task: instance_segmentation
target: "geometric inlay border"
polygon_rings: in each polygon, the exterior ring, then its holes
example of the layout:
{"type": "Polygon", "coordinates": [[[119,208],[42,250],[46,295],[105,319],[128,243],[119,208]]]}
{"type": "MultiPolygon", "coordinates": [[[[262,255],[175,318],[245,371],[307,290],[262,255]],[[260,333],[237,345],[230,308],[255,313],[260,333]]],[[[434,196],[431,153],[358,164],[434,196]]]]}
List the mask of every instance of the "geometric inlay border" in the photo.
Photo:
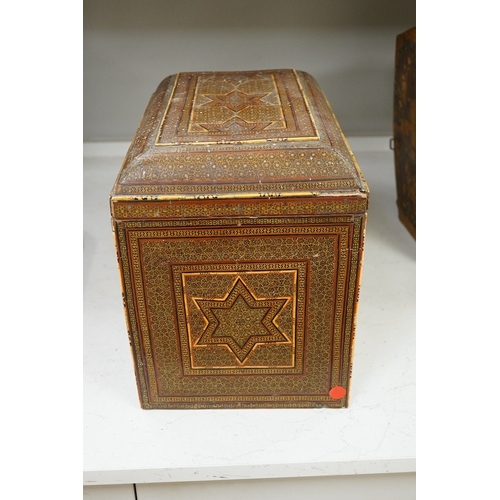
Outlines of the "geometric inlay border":
{"type": "Polygon", "coordinates": [[[269,71],[262,72],[244,71],[225,75],[223,80],[215,73],[202,73],[195,76],[185,73],[176,74],[175,83],[164,113],[155,142],[156,146],[179,146],[179,144],[215,144],[235,142],[239,144],[256,144],[266,142],[270,139],[293,141],[319,141],[319,135],[306,97],[296,71],[282,73],[269,71]],[[172,104],[178,102],[180,97],[185,104],[181,107],[172,104]]]}
{"type": "Polygon", "coordinates": [[[178,332],[184,375],[213,375],[240,372],[247,374],[302,373],[303,367],[304,323],[307,261],[289,262],[252,262],[233,264],[224,263],[214,264],[204,263],[172,265],[173,281],[182,285],[175,288],[175,299],[178,322],[178,332]]]}
{"type": "MultiPolygon", "coordinates": [[[[300,224],[278,226],[272,218],[262,220],[266,227],[246,227],[235,222],[235,228],[208,227],[204,221],[195,221],[201,228],[177,228],[174,221],[136,221],[115,223],[132,349],[136,362],[136,374],[143,408],[284,407],[342,407],[346,400],[332,400],[327,393],[333,385],[349,386],[351,335],[354,331],[353,316],[358,287],[357,270],[364,217],[335,216],[322,218],[308,217],[295,220],[300,224]],[[302,373],[293,374],[285,371],[300,368],[300,360],[297,355],[295,368],[269,369],[269,375],[261,368],[237,368],[230,370],[213,370],[216,377],[191,375],[211,375],[210,370],[186,369],[179,342],[178,329],[182,323],[177,316],[178,306],[185,299],[178,291],[182,286],[182,272],[228,273],[230,284],[213,294],[213,298],[224,299],[236,275],[230,273],[240,273],[256,299],[265,299],[268,294],[249,277],[259,258],[274,267],[273,271],[302,268],[306,273],[298,272],[298,282],[303,281],[306,292],[304,313],[299,315],[307,327],[303,344],[300,348],[300,327],[296,328],[296,354],[303,352],[302,373]],[[228,258],[232,260],[218,261],[219,257],[228,258]],[[207,267],[193,269],[200,264],[207,267]]],[[[291,292],[279,291],[275,297],[289,297],[291,292]]],[[[192,297],[205,299],[206,295],[193,291],[192,297]]],[[[300,305],[300,292],[296,302],[300,305]]]]}

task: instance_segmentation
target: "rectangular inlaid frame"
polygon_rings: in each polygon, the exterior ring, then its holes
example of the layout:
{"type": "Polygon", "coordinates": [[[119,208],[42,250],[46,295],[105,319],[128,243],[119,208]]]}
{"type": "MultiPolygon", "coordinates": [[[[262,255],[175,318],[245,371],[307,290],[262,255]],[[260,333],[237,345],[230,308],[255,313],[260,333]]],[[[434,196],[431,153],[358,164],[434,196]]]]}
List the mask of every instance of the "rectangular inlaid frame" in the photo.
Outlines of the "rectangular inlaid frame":
{"type": "Polygon", "coordinates": [[[211,144],[226,144],[234,142],[241,144],[256,144],[268,142],[270,138],[289,141],[319,141],[319,134],[301,83],[296,72],[281,74],[270,71],[261,71],[256,73],[236,72],[222,82],[212,72],[200,73],[195,76],[187,74],[177,74],[161,121],[155,143],[156,146],[169,146],[211,144]],[[240,121],[243,125],[238,126],[239,114],[250,110],[262,109],[262,113],[257,113],[257,117],[240,121]],[[236,93],[244,97],[239,111],[238,101],[229,98],[236,93]],[[181,108],[173,110],[172,101],[179,101],[180,98],[183,104],[181,108]],[[282,104],[293,101],[296,108],[292,111],[290,107],[282,104]],[[208,108],[211,112],[199,116],[196,111],[200,112],[208,108]],[[249,129],[253,132],[252,139],[248,139],[249,129]],[[226,122],[219,131],[217,125],[226,122]],[[257,106],[247,106],[251,103],[254,104],[257,99],[257,106]],[[233,127],[228,127],[228,122],[233,123],[233,127]],[[197,106],[201,99],[203,105],[197,106]]]}
{"type": "MultiPolygon", "coordinates": [[[[349,388],[350,369],[361,254],[360,242],[364,226],[364,216],[339,215],[320,217],[295,217],[251,219],[218,220],[119,221],[115,228],[125,294],[124,298],[141,402],[143,408],[346,407],[348,395],[339,400],[332,400],[328,394],[330,388],[337,385],[349,388]],[[177,325],[182,324],[179,317],[179,302],[186,300],[175,284],[176,275],[182,279],[182,273],[216,272],[216,266],[226,266],[220,272],[227,273],[229,286],[211,299],[223,301],[235,284],[237,276],[242,276],[255,301],[271,299],[259,287],[258,280],[248,278],[252,273],[276,272],[280,269],[262,269],[262,264],[281,267],[292,275],[291,263],[304,263],[304,321],[303,364],[299,373],[276,373],[271,376],[257,373],[262,368],[249,368],[247,374],[241,366],[211,374],[197,375],[186,370],[177,325]],[[194,270],[197,264],[202,271],[194,270]]],[[[277,293],[275,299],[284,300],[291,295],[277,293]]],[[[244,297],[246,292],[241,291],[233,297],[244,297]]],[[[272,307],[271,302],[264,307],[272,307]]]]}
{"type": "Polygon", "coordinates": [[[183,375],[233,375],[303,373],[304,325],[307,283],[308,261],[264,261],[240,262],[199,263],[179,265],[172,264],[172,290],[176,303],[178,339],[183,362],[183,375]],[[248,307],[251,319],[255,319],[248,329],[242,328],[240,343],[217,334],[223,325],[211,311],[215,310],[229,317],[229,304],[238,313],[238,301],[248,307]],[[204,284],[196,295],[190,292],[192,284],[204,284]],[[212,356],[200,356],[206,360],[201,363],[196,354],[211,351],[212,356]],[[193,316],[203,319],[203,324],[193,327],[193,316]],[[252,281],[260,285],[260,293],[256,293],[252,281]],[[270,351],[267,356],[258,356],[264,350],[270,351]],[[260,325],[262,332],[255,331],[255,325],[260,325]],[[222,283],[223,289],[215,291],[222,283]],[[265,325],[258,320],[263,318],[265,325]],[[276,290],[279,285],[281,293],[276,290]]]}

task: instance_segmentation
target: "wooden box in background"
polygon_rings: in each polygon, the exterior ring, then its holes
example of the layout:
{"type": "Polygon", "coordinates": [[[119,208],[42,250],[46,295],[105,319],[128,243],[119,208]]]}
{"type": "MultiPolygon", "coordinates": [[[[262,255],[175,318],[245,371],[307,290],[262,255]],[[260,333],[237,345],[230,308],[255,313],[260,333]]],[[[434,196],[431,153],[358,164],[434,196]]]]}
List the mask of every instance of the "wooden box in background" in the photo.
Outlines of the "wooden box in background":
{"type": "Polygon", "coordinates": [[[182,73],[165,78],[152,97],[111,192],[111,208],[125,308],[141,406],[150,409],[172,408],[345,407],[348,402],[353,344],[368,197],[368,187],[321,89],[309,74],[293,70],[182,73]]]}
{"type": "Polygon", "coordinates": [[[394,86],[393,146],[394,150],[398,213],[401,221],[411,234],[416,239],[416,28],[412,28],[397,36],[396,45],[395,79],[394,86]]]}

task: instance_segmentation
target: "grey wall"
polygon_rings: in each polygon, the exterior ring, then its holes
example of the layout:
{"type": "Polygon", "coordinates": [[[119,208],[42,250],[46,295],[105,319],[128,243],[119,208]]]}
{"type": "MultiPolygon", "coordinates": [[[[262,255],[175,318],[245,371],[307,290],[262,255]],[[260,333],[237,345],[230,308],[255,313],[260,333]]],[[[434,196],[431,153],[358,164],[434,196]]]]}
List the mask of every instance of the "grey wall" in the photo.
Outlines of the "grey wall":
{"type": "Polygon", "coordinates": [[[84,141],[108,141],[131,140],[152,92],[165,76],[182,71],[295,68],[310,72],[323,88],[346,135],[391,135],[395,40],[397,35],[416,24],[414,0],[191,0],[84,0],[83,61],[83,125],[84,141]]]}

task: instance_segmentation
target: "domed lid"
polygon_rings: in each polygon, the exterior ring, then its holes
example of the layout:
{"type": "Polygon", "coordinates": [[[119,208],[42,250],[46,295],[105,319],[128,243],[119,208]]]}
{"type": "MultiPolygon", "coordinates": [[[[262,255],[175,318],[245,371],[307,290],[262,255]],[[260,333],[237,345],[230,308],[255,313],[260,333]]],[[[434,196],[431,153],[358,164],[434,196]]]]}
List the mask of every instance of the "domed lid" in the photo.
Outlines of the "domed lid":
{"type": "Polygon", "coordinates": [[[369,192],[366,183],[325,96],[314,79],[307,73],[290,69],[277,70],[181,73],[167,77],[153,95],[130,147],[111,194],[112,200],[176,200],[189,199],[282,197],[350,195],[369,192]]]}

